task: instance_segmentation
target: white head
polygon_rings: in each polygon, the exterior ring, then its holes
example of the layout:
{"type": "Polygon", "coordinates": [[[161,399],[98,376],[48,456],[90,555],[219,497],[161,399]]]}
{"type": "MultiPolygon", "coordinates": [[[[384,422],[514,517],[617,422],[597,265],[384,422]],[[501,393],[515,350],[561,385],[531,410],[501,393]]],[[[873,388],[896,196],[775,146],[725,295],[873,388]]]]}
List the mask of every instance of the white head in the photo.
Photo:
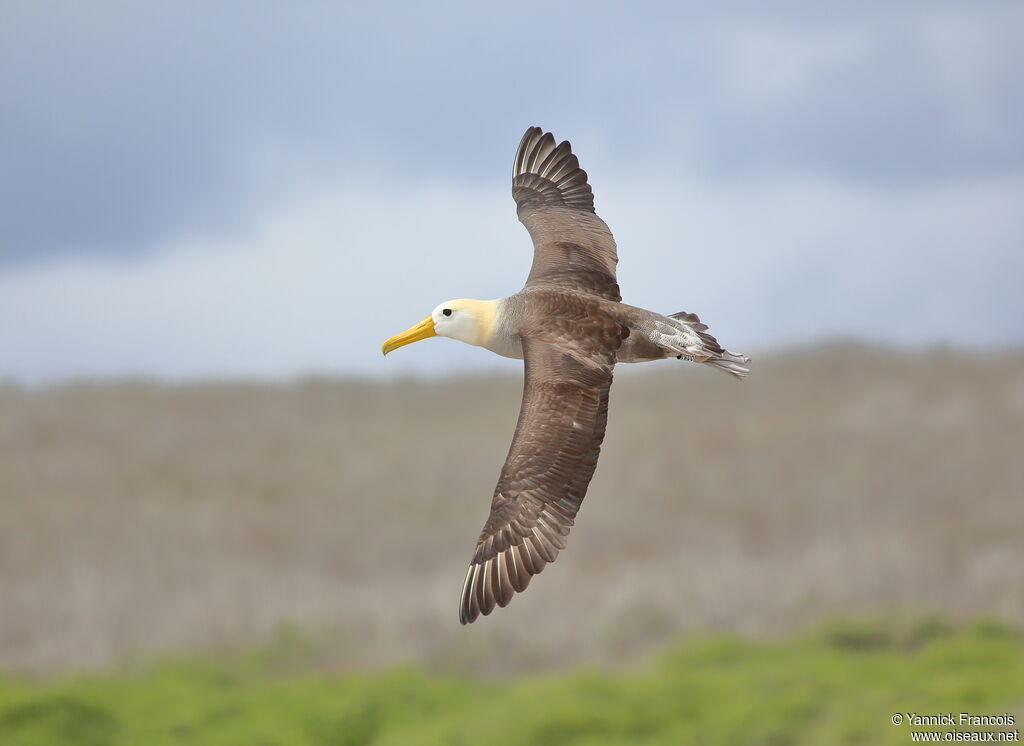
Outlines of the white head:
{"type": "Polygon", "coordinates": [[[382,351],[385,355],[401,346],[433,336],[449,337],[470,344],[480,346],[485,345],[493,333],[497,309],[497,302],[468,299],[454,299],[438,305],[427,318],[405,331],[386,340],[382,346],[382,351]]]}

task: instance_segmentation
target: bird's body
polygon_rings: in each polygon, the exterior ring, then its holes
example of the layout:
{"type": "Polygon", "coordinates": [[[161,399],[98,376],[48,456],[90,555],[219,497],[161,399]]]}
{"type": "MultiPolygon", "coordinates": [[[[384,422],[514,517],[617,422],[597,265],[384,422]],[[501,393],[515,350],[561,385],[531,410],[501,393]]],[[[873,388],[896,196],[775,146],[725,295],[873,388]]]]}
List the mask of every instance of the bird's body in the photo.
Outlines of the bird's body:
{"type": "Polygon", "coordinates": [[[739,371],[747,358],[722,349],[695,315],[683,312],[667,316],[641,308],[593,297],[577,291],[564,291],[553,288],[527,289],[506,298],[488,301],[457,300],[441,305],[480,304],[474,311],[480,319],[487,319],[476,327],[485,331],[474,338],[461,340],[487,349],[503,357],[523,359],[522,334],[558,334],[559,325],[567,341],[576,336],[565,328],[572,326],[574,315],[579,314],[583,319],[605,316],[627,327],[630,332],[617,351],[616,362],[623,363],[647,362],[672,357],[707,363],[726,370],[739,371]]]}
{"type": "Polygon", "coordinates": [[[524,359],[525,375],[523,401],[513,441],[492,500],[491,511],[475,549],[462,594],[459,619],[465,624],[505,604],[562,551],[595,468],[607,420],[608,394],[615,362],[642,362],[672,357],[706,363],[741,378],[747,374],[747,357],[724,350],[695,315],[683,312],[667,316],[622,303],[615,275],[616,245],[606,224],[594,213],[592,191],[567,141],[556,146],[552,135],[531,127],[522,138],[513,166],[513,191],[520,219],[531,233],[535,248],[534,262],[524,290],[506,298],[487,301],[460,299],[440,304],[426,320],[383,343],[385,352],[432,335],[446,336],[486,348],[502,356],[524,359]]]}

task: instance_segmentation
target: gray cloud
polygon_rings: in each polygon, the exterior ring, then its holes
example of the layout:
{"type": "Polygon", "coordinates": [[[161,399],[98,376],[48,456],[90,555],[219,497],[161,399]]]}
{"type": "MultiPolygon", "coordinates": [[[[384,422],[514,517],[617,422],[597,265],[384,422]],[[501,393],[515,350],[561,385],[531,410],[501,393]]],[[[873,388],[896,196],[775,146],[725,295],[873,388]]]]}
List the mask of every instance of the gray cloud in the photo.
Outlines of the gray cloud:
{"type": "Polygon", "coordinates": [[[1021,131],[1023,50],[1013,37],[1024,15],[1016,2],[968,4],[931,1],[836,6],[811,3],[640,4],[610,11],[590,5],[518,4],[495,10],[474,5],[272,6],[221,3],[191,14],[169,5],[8,3],[0,25],[0,373],[39,382],[77,375],[286,375],[316,370],[403,374],[509,364],[475,349],[437,340],[381,360],[378,343],[448,297],[499,297],[519,289],[531,259],[528,237],[515,220],[507,182],[512,151],[525,126],[536,122],[573,141],[595,188],[597,206],[620,242],[620,280],[627,301],[662,311],[696,310],[732,348],[751,350],[844,332],[883,344],[944,342],[974,346],[1020,344],[1024,172],[1021,131]]]}
{"type": "MultiPolygon", "coordinates": [[[[448,372],[521,365],[449,340],[430,340],[381,358],[380,343],[450,297],[501,297],[519,289],[529,269],[530,244],[504,188],[363,189],[341,184],[262,216],[248,234],[227,239],[176,241],[145,261],[57,261],[0,273],[0,374],[27,381],[60,380],[74,375],[277,376],[316,371],[341,371],[372,375],[448,372]]],[[[982,186],[948,184],[919,189],[873,189],[810,181],[709,187],[705,182],[638,175],[611,182],[598,193],[620,248],[619,278],[626,301],[667,313],[696,310],[723,342],[746,353],[843,332],[880,345],[945,342],[976,349],[1024,342],[1024,305],[1017,286],[1024,270],[1019,244],[1024,231],[1024,178],[982,186]]]]}
{"type": "Polygon", "coordinates": [[[1024,17],[1018,4],[900,3],[824,9],[814,2],[766,8],[755,2],[698,7],[660,2],[607,11],[588,4],[517,4],[497,11],[462,2],[438,7],[413,4],[269,6],[225,2],[193,12],[174,5],[21,3],[8,8],[0,35],[0,262],[26,264],[61,255],[141,256],[179,235],[235,232],[260,211],[320,183],[383,184],[390,182],[487,184],[508,169],[509,147],[525,126],[536,122],[591,145],[594,162],[622,170],[634,163],[659,163],[665,173],[684,168],[709,181],[778,178],[791,174],[879,185],[976,178],[1018,172],[1024,164],[1024,143],[1018,135],[1024,107],[1019,80],[1024,54],[1013,33],[1024,17]]]}

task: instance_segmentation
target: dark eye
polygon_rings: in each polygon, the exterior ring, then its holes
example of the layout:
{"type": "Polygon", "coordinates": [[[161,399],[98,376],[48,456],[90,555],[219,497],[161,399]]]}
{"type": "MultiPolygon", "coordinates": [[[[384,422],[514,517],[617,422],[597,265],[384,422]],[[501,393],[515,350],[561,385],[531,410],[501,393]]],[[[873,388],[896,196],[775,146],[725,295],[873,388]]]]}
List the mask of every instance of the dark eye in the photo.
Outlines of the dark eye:
{"type": "Polygon", "coordinates": [[[446,308],[442,310],[442,314],[447,317],[448,317],[452,315],[452,309],[446,308]]]}

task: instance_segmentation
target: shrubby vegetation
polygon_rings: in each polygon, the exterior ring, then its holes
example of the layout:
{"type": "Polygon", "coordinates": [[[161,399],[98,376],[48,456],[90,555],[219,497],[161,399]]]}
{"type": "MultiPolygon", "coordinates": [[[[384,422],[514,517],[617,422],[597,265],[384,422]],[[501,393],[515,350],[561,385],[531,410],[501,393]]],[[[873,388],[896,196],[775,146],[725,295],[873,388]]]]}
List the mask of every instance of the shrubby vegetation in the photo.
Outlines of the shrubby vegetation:
{"type": "Polygon", "coordinates": [[[436,672],[503,674],[621,663],[691,633],[730,632],[753,638],[782,637],[827,619],[895,608],[967,620],[984,613],[1024,624],[1024,353],[906,352],[837,343],[756,356],[752,375],[743,382],[679,361],[620,369],[612,393],[608,433],[597,472],[564,554],[505,609],[466,629],[456,623],[464,574],[516,422],[522,380],[509,376],[385,382],[310,380],[286,384],[101,382],[33,390],[0,387],[0,669],[43,673],[116,664],[125,657],[181,650],[215,653],[235,644],[260,644],[286,623],[313,637],[332,666],[384,667],[410,662],[436,672]]]}
{"type": "Polygon", "coordinates": [[[0,746],[277,746],[371,744],[665,744],[801,746],[910,743],[910,727],[891,725],[893,712],[1024,713],[1024,648],[1016,631],[1024,622],[1024,353],[908,352],[836,344],[757,357],[751,379],[741,383],[677,361],[617,373],[602,459],[565,553],[505,609],[464,628],[455,616],[464,573],[515,423],[522,381],[515,377],[454,378],[443,382],[306,380],[287,384],[103,382],[32,390],[0,385],[0,746]]]}
{"type": "Polygon", "coordinates": [[[17,678],[0,679],[0,742],[7,746],[166,746],[191,743],[206,746],[330,746],[443,744],[546,745],[698,744],[702,746],[869,744],[909,744],[911,727],[890,722],[894,712],[994,714],[1008,712],[1024,718],[1024,641],[1014,628],[987,620],[954,629],[932,618],[910,624],[883,620],[839,623],[783,641],[755,643],[724,635],[691,640],[644,663],[624,667],[495,679],[430,674],[408,667],[368,674],[319,670],[311,650],[290,634],[272,647],[233,657],[177,659],[131,671],[34,681],[17,678]]]}

